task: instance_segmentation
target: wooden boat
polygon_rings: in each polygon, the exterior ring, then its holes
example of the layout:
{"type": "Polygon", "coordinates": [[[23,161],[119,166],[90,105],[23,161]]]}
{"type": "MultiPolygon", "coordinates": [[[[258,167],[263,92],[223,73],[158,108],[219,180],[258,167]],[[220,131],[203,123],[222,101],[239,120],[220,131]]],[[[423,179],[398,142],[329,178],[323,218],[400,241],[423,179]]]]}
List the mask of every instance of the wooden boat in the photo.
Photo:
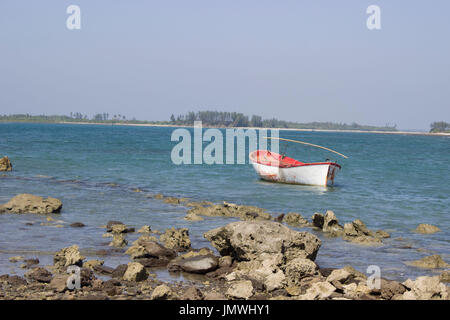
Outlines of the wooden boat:
{"type": "Polygon", "coordinates": [[[263,180],[285,183],[309,185],[317,185],[322,186],[333,185],[337,171],[341,169],[341,166],[335,162],[327,162],[305,163],[299,161],[267,150],[257,150],[250,153],[250,160],[255,170],[263,180]]]}

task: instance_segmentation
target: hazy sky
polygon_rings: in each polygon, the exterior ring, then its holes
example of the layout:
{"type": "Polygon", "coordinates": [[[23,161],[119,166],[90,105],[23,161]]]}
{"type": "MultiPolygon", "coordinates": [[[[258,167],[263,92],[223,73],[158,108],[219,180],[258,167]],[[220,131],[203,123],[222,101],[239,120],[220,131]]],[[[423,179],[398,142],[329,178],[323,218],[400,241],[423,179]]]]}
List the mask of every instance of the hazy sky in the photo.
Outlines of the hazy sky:
{"type": "Polygon", "coordinates": [[[178,114],[193,110],[214,110],[235,111],[301,122],[316,121],[355,122],[374,125],[397,124],[400,129],[428,129],[431,122],[438,120],[450,121],[450,0],[425,1],[301,0],[238,0],[80,1],[36,1],[0,0],[0,113],[67,114],[71,112],[123,114],[130,118],[153,120],[167,120],[172,113],[178,114]],[[81,7],[81,30],[66,29],[67,8],[71,3],[81,7]],[[368,30],[366,9],[371,3],[381,7],[381,30],[368,30]]]}

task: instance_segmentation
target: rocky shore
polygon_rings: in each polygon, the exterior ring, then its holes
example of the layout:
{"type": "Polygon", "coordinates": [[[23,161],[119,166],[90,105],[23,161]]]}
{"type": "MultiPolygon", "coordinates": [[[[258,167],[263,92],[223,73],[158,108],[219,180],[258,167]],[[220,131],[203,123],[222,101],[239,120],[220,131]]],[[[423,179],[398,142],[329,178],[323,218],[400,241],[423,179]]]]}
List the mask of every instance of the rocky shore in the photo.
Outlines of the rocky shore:
{"type": "MultiPolygon", "coordinates": [[[[170,228],[161,233],[147,225],[140,226],[138,230],[119,221],[110,221],[103,226],[105,230],[104,237],[111,238],[110,248],[130,258],[128,263],[109,267],[101,259],[86,260],[77,244],[62,249],[53,255],[53,265],[40,265],[39,259],[27,259],[22,256],[9,257],[10,263],[19,263],[27,270],[24,276],[0,275],[0,299],[161,299],[210,300],[233,299],[264,300],[268,299],[287,300],[342,300],[351,299],[394,300],[439,299],[448,300],[450,296],[448,269],[436,276],[424,276],[400,282],[384,279],[375,279],[348,266],[337,269],[321,268],[315,261],[322,243],[317,236],[308,231],[297,231],[290,227],[312,228],[330,237],[338,237],[358,245],[379,245],[390,234],[381,230],[372,231],[359,219],[341,225],[333,211],[314,214],[310,220],[295,212],[273,216],[262,208],[226,203],[192,202],[188,199],[156,195],[152,197],[170,204],[189,207],[185,219],[197,221],[209,216],[235,217],[240,220],[209,231],[203,235],[215,250],[208,248],[193,248],[188,228],[170,228]],[[166,268],[168,272],[191,275],[190,280],[175,282],[163,282],[157,279],[155,272],[159,268],[166,268]],[[129,234],[140,234],[136,241],[128,243],[129,234]]],[[[60,200],[29,195],[18,195],[0,207],[1,213],[33,213],[38,214],[61,213],[62,204],[60,200]]],[[[419,268],[433,268],[444,269],[450,267],[440,256],[434,255],[409,263],[419,268]]],[[[440,231],[435,227],[421,224],[416,232],[427,234],[440,231]]],[[[74,223],[73,227],[83,227],[83,223],[74,223]]]]}

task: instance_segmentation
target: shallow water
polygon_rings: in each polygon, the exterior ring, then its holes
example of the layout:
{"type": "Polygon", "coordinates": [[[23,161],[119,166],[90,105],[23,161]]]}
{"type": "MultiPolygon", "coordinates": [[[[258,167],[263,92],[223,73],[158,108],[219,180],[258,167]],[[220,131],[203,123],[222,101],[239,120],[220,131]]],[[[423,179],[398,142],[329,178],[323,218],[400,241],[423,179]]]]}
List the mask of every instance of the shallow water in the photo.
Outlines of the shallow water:
{"type": "MultiPolygon", "coordinates": [[[[149,194],[162,193],[166,195],[189,197],[194,200],[225,201],[262,207],[275,214],[296,211],[309,218],[314,212],[334,211],[342,224],[360,217],[371,230],[382,229],[392,234],[381,247],[367,247],[351,244],[338,239],[329,239],[318,233],[323,242],[316,261],[322,267],[342,267],[348,263],[364,273],[369,265],[380,265],[383,277],[401,280],[434,272],[408,266],[403,263],[437,253],[450,263],[449,199],[450,163],[450,137],[396,135],[361,133],[337,133],[280,131],[280,137],[306,141],[330,147],[351,157],[338,160],[343,167],[337,177],[335,186],[330,188],[276,184],[260,181],[250,165],[174,165],[170,160],[171,149],[177,143],[169,141],[173,128],[46,124],[0,124],[0,155],[9,155],[15,170],[0,177],[0,204],[19,193],[29,193],[60,198],[64,204],[62,214],[52,216],[62,227],[40,225],[47,217],[26,214],[22,215],[0,214],[0,273],[23,273],[22,269],[8,261],[8,257],[18,255],[29,257],[38,256],[43,264],[52,264],[51,253],[69,245],[78,244],[89,258],[94,257],[97,250],[108,249],[109,238],[101,238],[105,230],[100,227],[110,220],[118,220],[137,228],[145,224],[162,231],[171,226],[189,228],[194,248],[210,246],[202,235],[206,231],[236,220],[228,218],[208,218],[197,223],[183,220],[187,208],[165,204],[161,201],[148,198],[149,194]],[[412,230],[420,223],[429,223],[438,226],[442,231],[432,235],[417,235],[412,230]],[[84,222],[85,228],[72,228],[67,225],[73,222],[84,222]],[[140,188],[145,192],[133,192],[132,188],[140,188]]],[[[335,155],[320,150],[299,145],[288,145],[287,154],[302,161],[320,161],[335,155]]],[[[129,256],[116,254],[102,257],[109,267],[128,262],[129,256]]],[[[167,274],[160,270],[159,275],[167,279],[167,274]]],[[[130,235],[129,242],[133,241],[138,235],[130,235]]]]}

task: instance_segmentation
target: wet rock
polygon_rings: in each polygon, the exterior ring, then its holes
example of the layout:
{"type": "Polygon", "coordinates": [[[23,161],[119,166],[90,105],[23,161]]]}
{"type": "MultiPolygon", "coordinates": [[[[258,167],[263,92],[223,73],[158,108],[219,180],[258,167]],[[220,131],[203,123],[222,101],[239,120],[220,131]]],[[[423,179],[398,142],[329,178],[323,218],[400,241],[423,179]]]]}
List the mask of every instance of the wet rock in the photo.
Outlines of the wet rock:
{"type": "Polygon", "coordinates": [[[180,199],[175,197],[165,197],[163,200],[164,203],[175,205],[179,205],[183,203],[184,202],[180,199]]]}
{"type": "Polygon", "coordinates": [[[15,263],[23,260],[25,258],[22,256],[15,256],[8,258],[8,261],[12,263],[15,263]]]}
{"type": "Polygon", "coordinates": [[[438,300],[444,300],[448,299],[448,295],[447,286],[439,282],[439,276],[429,277],[423,276],[418,278],[414,281],[409,279],[402,283],[408,290],[402,296],[402,300],[431,300],[429,299],[438,300]]]}
{"type": "Polygon", "coordinates": [[[109,247],[110,246],[118,248],[122,248],[125,247],[128,243],[128,242],[125,237],[124,234],[120,233],[113,233],[113,240],[109,243],[109,247]]]}
{"type": "Polygon", "coordinates": [[[287,280],[288,286],[297,286],[301,284],[301,281],[304,277],[318,275],[318,268],[316,264],[312,261],[308,259],[304,258],[296,258],[287,263],[285,269],[285,273],[287,280]]]}
{"type": "Polygon", "coordinates": [[[12,167],[13,169],[11,162],[7,156],[2,157],[4,158],[0,158],[0,171],[12,171],[12,167]]]}
{"type": "Polygon", "coordinates": [[[247,299],[251,297],[253,295],[254,291],[252,283],[250,280],[241,280],[243,281],[239,281],[232,283],[226,292],[226,296],[237,299],[247,299]]]}
{"type": "Polygon", "coordinates": [[[80,222],[77,222],[70,224],[70,227],[79,228],[84,227],[86,226],[82,223],[80,222]]]}
{"type": "Polygon", "coordinates": [[[427,234],[432,234],[441,231],[439,228],[433,225],[427,224],[419,224],[415,230],[416,233],[427,234]]]}
{"type": "Polygon", "coordinates": [[[202,300],[204,297],[202,293],[198,288],[194,287],[191,287],[187,289],[180,298],[182,300],[202,300]]]}
{"type": "Polygon", "coordinates": [[[312,220],[312,225],[317,228],[322,230],[324,223],[324,215],[316,212],[316,214],[315,212],[311,218],[312,220]]]}
{"type": "Polygon", "coordinates": [[[171,288],[166,285],[160,285],[156,287],[152,293],[150,299],[153,300],[167,300],[175,298],[175,296],[171,289],[171,288]]]}
{"type": "Polygon", "coordinates": [[[40,262],[38,258],[32,258],[30,259],[25,259],[24,261],[26,268],[30,268],[31,266],[38,265],[40,262]]]}
{"type": "Polygon", "coordinates": [[[164,235],[163,233],[160,237],[161,242],[163,242],[165,247],[179,251],[184,251],[189,250],[191,246],[191,242],[189,236],[189,232],[187,228],[176,229],[173,227],[170,229],[166,229],[164,235]]]}
{"type": "Polygon", "coordinates": [[[180,271],[178,270],[184,271],[190,273],[205,274],[213,271],[218,268],[218,258],[213,255],[209,254],[207,255],[201,255],[193,257],[182,259],[176,259],[172,260],[168,266],[169,271],[180,271]]]}
{"type": "Polygon", "coordinates": [[[240,205],[224,202],[223,204],[219,204],[206,206],[198,205],[189,210],[187,214],[195,214],[201,216],[211,216],[234,217],[238,217],[242,220],[269,220],[273,217],[263,209],[254,206],[250,206],[240,205]]]}
{"type": "Polygon", "coordinates": [[[382,230],[379,230],[375,231],[375,237],[380,238],[390,238],[390,234],[387,232],[382,230]]]}
{"type": "Polygon", "coordinates": [[[243,221],[231,223],[223,227],[211,230],[205,233],[204,237],[209,240],[222,256],[230,256],[239,261],[247,261],[256,260],[260,258],[262,254],[273,255],[282,254],[282,259],[286,262],[299,257],[314,260],[322,242],[315,236],[307,232],[297,232],[279,223],[266,221],[243,221]]]}
{"type": "Polygon", "coordinates": [[[83,262],[83,267],[93,270],[94,270],[96,267],[101,266],[105,263],[104,262],[103,260],[89,260],[84,263],[83,262]]]}
{"type": "Polygon", "coordinates": [[[118,265],[111,274],[113,278],[122,278],[126,271],[128,267],[128,265],[124,264],[120,264],[122,265],[118,265]]]}
{"type": "Polygon", "coordinates": [[[299,298],[303,300],[309,300],[324,299],[328,298],[335,292],[336,288],[328,282],[324,281],[325,282],[319,282],[313,283],[311,287],[307,289],[305,294],[300,296],[299,298]]]}
{"type": "Polygon", "coordinates": [[[291,212],[289,213],[288,213],[282,217],[282,222],[284,222],[294,227],[303,227],[309,225],[309,223],[302,215],[298,213],[291,212]]]}
{"type": "Polygon", "coordinates": [[[50,283],[50,280],[51,282],[53,276],[52,275],[47,269],[41,267],[37,267],[33,269],[24,274],[27,279],[43,283],[50,283]]]}
{"type": "Polygon", "coordinates": [[[201,221],[205,219],[200,216],[194,213],[190,212],[189,214],[188,212],[184,218],[185,220],[192,221],[201,221]]]}
{"type": "Polygon", "coordinates": [[[81,267],[85,258],[85,257],[81,255],[79,251],[79,247],[76,245],[72,245],[74,246],[64,248],[55,254],[53,259],[54,265],[55,268],[61,270],[65,270],[65,268],[71,265],[76,265],[81,267]]]}
{"type": "Polygon", "coordinates": [[[417,267],[422,268],[432,269],[437,268],[444,268],[449,266],[442,258],[440,255],[431,255],[415,261],[409,262],[407,264],[417,267]]]}
{"type": "Polygon", "coordinates": [[[333,211],[329,210],[328,210],[325,215],[323,220],[323,224],[322,231],[330,234],[333,236],[342,236],[344,233],[344,229],[339,223],[333,211]]]}
{"type": "Polygon", "coordinates": [[[45,198],[29,194],[19,194],[6,203],[0,206],[0,213],[31,213],[42,214],[59,213],[62,207],[62,202],[56,198],[48,197],[46,200],[45,198]]]}
{"type": "Polygon", "coordinates": [[[151,227],[147,225],[142,226],[137,232],[140,233],[151,233],[151,227]]]}
{"type": "Polygon", "coordinates": [[[144,238],[136,240],[133,244],[125,253],[130,255],[132,259],[149,258],[159,258],[172,259],[176,257],[176,252],[173,250],[165,247],[158,243],[154,241],[148,241],[144,238]]]}
{"type": "Polygon", "coordinates": [[[123,276],[123,280],[137,282],[146,280],[149,276],[143,265],[137,262],[130,262],[123,276]]]}

